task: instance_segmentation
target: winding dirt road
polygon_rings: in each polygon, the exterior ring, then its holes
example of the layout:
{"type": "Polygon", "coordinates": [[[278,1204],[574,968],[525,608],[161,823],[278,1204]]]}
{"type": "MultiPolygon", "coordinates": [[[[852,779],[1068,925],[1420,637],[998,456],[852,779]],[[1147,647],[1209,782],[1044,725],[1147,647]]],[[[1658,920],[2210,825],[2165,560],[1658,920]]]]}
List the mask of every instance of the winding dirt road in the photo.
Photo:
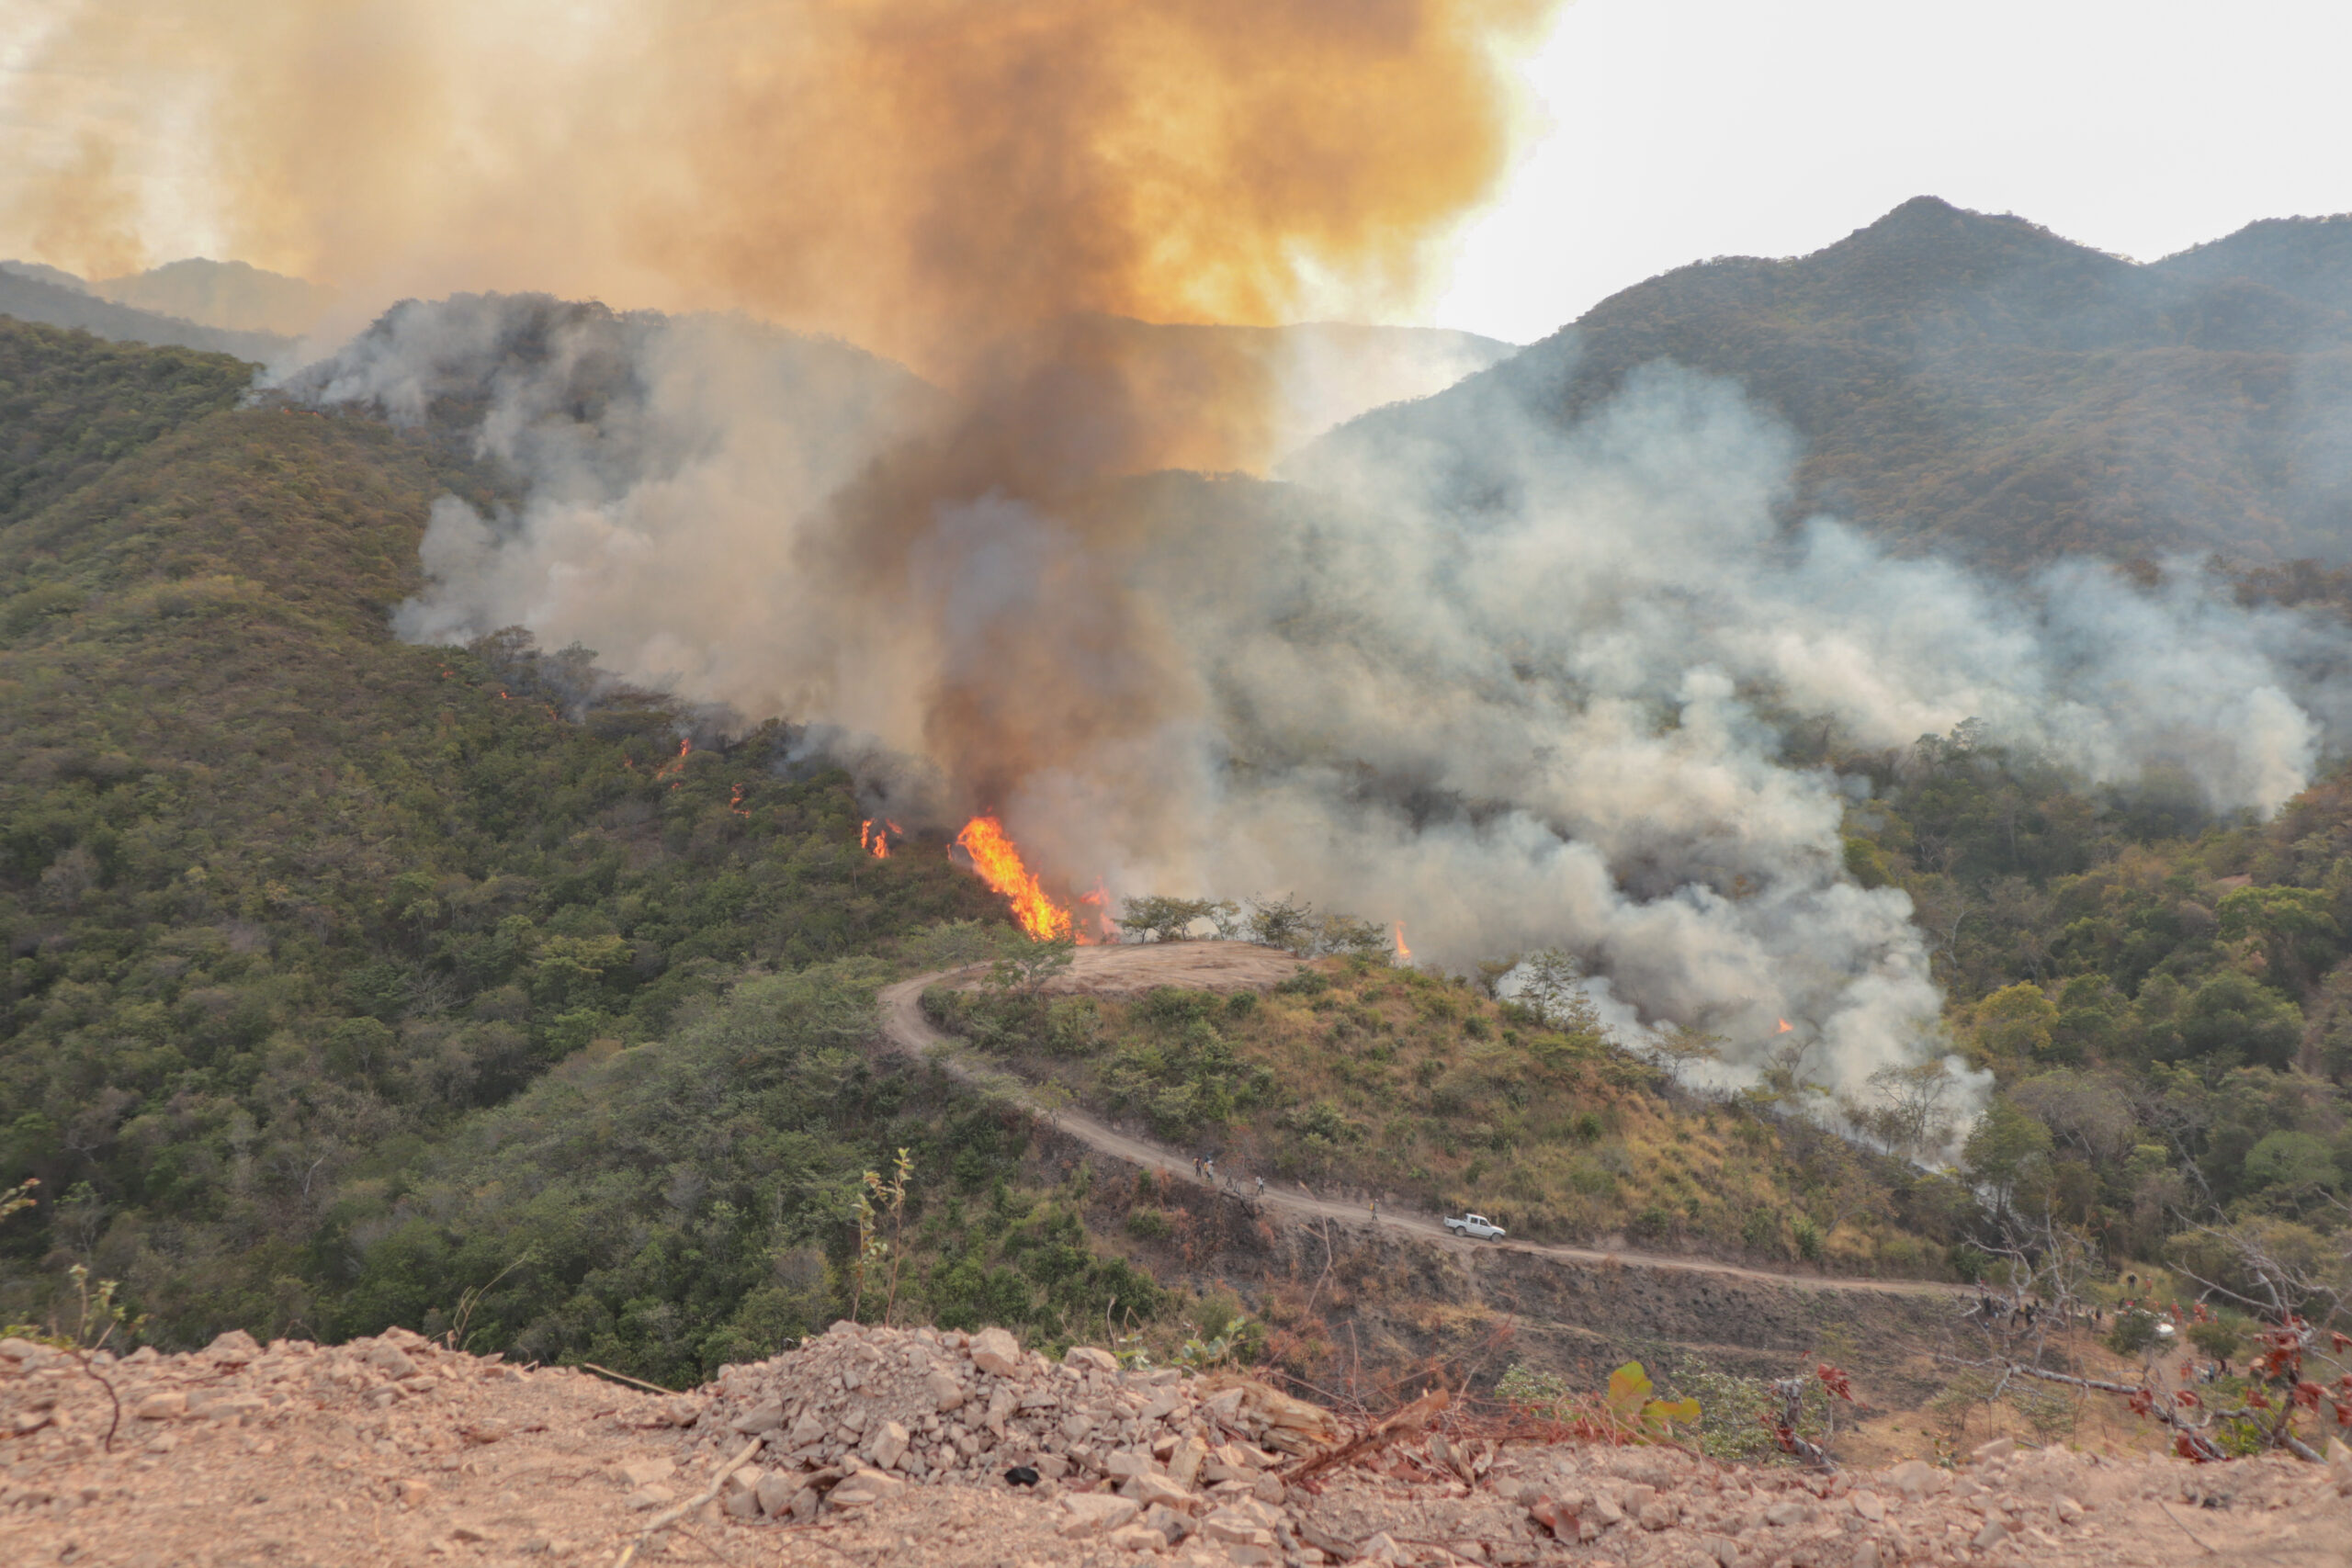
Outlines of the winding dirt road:
{"type": "MultiPolygon", "coordinates": [[[[1024,1082],[1000,1066],[976,1066],[977,1053],[934,1029],[922,1012],[919,998],[927,987],[944,981],[962,987],[978,984],[987,969],[978,966],[933,972],[884,987],[879,996],[881,1033],[888,1045],[971,1085],[1012,1094],[1029,1113],[1094,1149],[1133,1165],[1193,1179],[1190,1158],[1159,1144],[1122,1131],[1085,1111],[1043,1104],[1024,1082]]],[[[1048,988],[1124,994],[1170,983],[1216,989],[1261,988],[1297,968],[1296,961],[1270,950],[1234,943],[1130,944],[1080,949],[1072,968],[1048,988]]],[[[1954,1297],[1959,1288],[1937,1283],[1797,1275],[1702,1259],[1629,1251],[1610,1251],[1513,1240],[1476,1242],[1454,1237],[1434,1215],[1384,1206],[1376,1223],[1443,1247],[1512,1251],[1583,1265],[1613,1266],[1717,1276],[1808,1291],[1954,1297]]],[[[1355,1224],[1373,1223],[1366,1204],[1320,1198],[1300,1184],[1270,1184],[1250,1201],[1303,1220],[1337,1220],[1355,1224]]],[[[1248,1198],[1236,1183],[1228,1189],[1248,1198]]]]}

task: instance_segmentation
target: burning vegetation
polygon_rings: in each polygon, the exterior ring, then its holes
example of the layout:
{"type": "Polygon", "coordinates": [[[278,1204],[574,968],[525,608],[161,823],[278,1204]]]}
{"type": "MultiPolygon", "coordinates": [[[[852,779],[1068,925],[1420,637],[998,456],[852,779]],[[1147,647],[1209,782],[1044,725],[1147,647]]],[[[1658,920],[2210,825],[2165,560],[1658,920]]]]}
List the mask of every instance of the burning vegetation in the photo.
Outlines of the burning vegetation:
{"type": "Polygon", "coordinates": [[[985,815],[968,820],[953,841],[965,854],[972,870],[994,891],[1007,899],[1013,919],[1024,934],[1034,941],[1071,940],[1084,946],[1105,939],[1101,915],[1103,895],[1098,890],[1077,900],[1088,908],[1082,916],[1050,897],[996,817],[985,815]]]}

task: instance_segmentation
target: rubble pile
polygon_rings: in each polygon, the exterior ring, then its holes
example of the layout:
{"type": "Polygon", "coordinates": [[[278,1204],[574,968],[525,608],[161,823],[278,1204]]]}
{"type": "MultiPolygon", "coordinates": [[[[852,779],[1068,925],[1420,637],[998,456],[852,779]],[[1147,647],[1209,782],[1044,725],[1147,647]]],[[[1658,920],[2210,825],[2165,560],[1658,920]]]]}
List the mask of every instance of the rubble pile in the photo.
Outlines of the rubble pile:
{"type": "Polygon", "coordinates": [[[11,1437],[99,1439],[111,1425],[118,1442],[151,1440],[195,1423],[220,1427],[265,1426],[289,1415],[341,1406],[383,1410],[441,1386],[452,1379],[516,1381],[525,1374],[496,1360],[448,1355],[411,1332],[395,1328],[379,1337],[327,1348],[307,1341],[277,1340],[266,1348],[240,1330],[223,1334],[199,1353],[166,1357],[149,1347],[119,1359],[103,1350],[84,1359],[50,1345],[21,1337],[0,1339],[0,1372],[22,1380],[6,1425],[11,1437]],[[110,1387],[101,1424],[63,1395],[110,1387]]]}
{"type": "Polygon", "coordinates": [[[1198,1380],[1176,1369],[1125,1369],[1102,1349],[1076,1347],[1058,1363],[1021,1348],[1008,1332],[874,1328],[844,1323],[766,1362],[729,1367],[700,1392],[708,1402],[692,1422],[696,1445],[718,1452],[760,1439],[758,1460],[730,1475],[724,1507],[739,1517],[815,1517],[820,1509],[866,1506],[906,1485],[965,1481],[1003,1487],[1007,1471],[1033,1471],[1042,1495],[1064,1498],[1072,1533],[1151,1533],[1160,1546],[1202,1531],[1246,1549],[1238,1561],[1271,1561],[1286,1492],[1276,1467],[1319,1451],[1342,1435],[1329,1412],[1255,1382],[1198,1380]]]}
{"type": "MultiPolygon", "coordinates": [[[[1054,1363],[993,1329],[975,1335],[838,1325],[796,1352],[730,1369],[703,1391],[685,1441],[704,1453],[688,1468],[708,1468],[757,1441],[756,1459],[728,1476],[719,1505],[737,1519],[812,1524],[847,1543],[914,1515],[948,1521],[981,1504],[921,1504],[933,1488],[1042,1503],[1057,1536],[1080,1545],[1203,1567],[1344,1562],[1500,1568],[1605,1556],[1665,1568],[1892,1568],[1896,1563],[2109,1562],[2126,1520],[2167,1523],[2154,1505],[2200,1475],[2173,1461],[2100,1460],[2058,1449],[2022,1451],[2007,1439],[1982,1447],[1957,1469],[1912,1461],[1876,1473],[1723,1465],[1669,1447],[1502,1446],[1414,1431],[1295,1483],[1300,1465],[1348,1437],[1329,1413],[1250,1382],[1122,1368],[1104,1351],[1080,1348],[1054,1363]],[[1007,1485],[1017,1466],[1036,1473],[1035,1488],[1007,1485]]],[[[2283,1524],[2352,1493],[2352,1453],[2327,1467],[2268,1461],[2230,1469],[2239,1503],[2283,1524]]]]}

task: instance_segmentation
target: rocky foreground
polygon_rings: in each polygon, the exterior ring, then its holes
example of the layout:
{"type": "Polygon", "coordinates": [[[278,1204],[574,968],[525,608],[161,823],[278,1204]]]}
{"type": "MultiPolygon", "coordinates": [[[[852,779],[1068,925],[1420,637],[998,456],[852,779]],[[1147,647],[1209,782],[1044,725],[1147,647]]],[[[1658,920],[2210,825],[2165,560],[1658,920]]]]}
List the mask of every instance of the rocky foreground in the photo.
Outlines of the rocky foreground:
{"type": "Polygon", "coordinates": [[[1919,1462],[1834,1475],[1723,1466],[1668,1449],[1488,1444],[1407,1426],[1371,1442],[1327,1412],[1249,1382],[1126,1368],[1091,1348],[1051,1363],[1004,1335],[841,1326],[786,1355],[740,1368],[689,1395],[640,1393],[571,1369],[525,1369],[444,1350],[401,1331],[333,1348],[229,1335],[197,1355],[82,1359],[18,1338],[0,1344],[0,1562],[173,1565],[705,1561],[736,1563],[1100,1565],[1619,1563],[1672,1568],[1886,1568],[1905,1563],[2150,1564],[2177,1561],[2314,1565],[2352,1562],[2352,1452],[2336,1444],[2325,1466],[2272,1460],[2211,1467],[1991,1445],[1957,1471],[1919,1462]]]}

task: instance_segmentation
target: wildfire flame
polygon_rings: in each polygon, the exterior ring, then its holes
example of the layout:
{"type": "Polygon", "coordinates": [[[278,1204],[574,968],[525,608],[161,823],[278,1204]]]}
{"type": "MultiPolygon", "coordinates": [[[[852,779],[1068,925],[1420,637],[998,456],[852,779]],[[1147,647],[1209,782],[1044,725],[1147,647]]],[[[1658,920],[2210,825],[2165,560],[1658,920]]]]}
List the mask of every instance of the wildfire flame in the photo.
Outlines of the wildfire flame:
{"type": "Polygon", "coordinates": [[[1053,901],[1043,890],[1036,877],[1028,870],[1000,821],[992,816],[979,816],[967,822],[954,840],[969,857],[976,872],[991,889],[1009,899],[1016,923],[1034,940],[1042,941],[1075,935],[1071,912],[1053,901]]]}
{"type": "Polygon", "coordinates": [[[1792,1032],[1793,1027],[1786,1019],[1779,1019],[1777,1022],[1776,1033],[1786,1033],[1792,1032]]]}
{"type": "Polygon", "coordinates": [[[1108,896],[1106,888],[1099,879],[1094,889],[1080,896],[1078,902],[1085,907],[1084,920],[1091,922],[1091,932],[1080,926],[1076,932],[1076,941],[1082,945],[1116,943],[1117,935],[1114,922],[1108,912],[1108,896]]]}
{"type": "Polygon", "coordinates": [[[897,822],[885,819],[865,819],[861,824],[861,846],[876,858],[888,858],[890,853],[888,836],[894,834],[903,838],[904,830],[897,822]]]}
{"type": "Polygon", "coordinates": [[[1401,921],[1395,923],[1394,934],[1396,961],[1401,964],[1410,964],[1413,956],[1406,940],[1401,921]]]}

